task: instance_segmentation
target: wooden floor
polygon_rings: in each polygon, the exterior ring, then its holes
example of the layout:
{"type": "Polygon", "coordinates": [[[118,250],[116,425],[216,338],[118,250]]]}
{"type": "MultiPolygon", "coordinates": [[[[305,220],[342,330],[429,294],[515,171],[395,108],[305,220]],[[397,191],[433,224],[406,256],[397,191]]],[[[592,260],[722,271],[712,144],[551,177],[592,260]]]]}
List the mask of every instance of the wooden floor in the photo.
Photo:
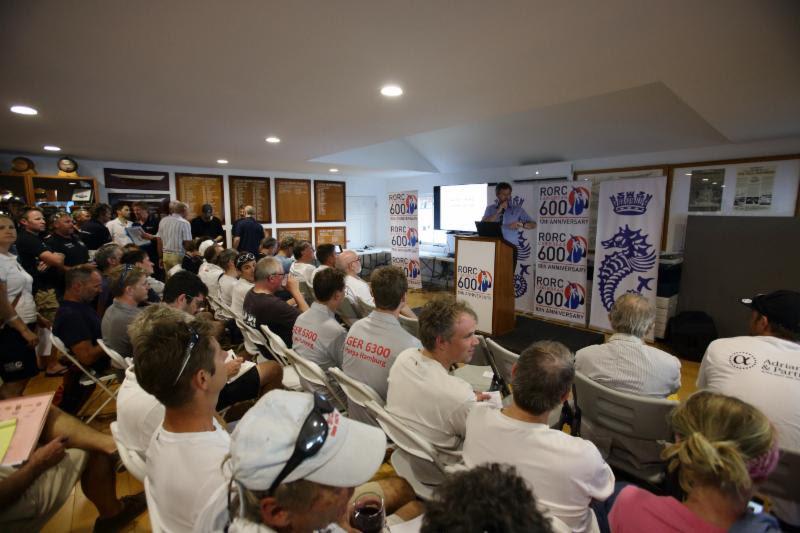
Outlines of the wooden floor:
{"type": "MultiPolygon", "coordinates": [[[[67,501],[42,530],[43,533],[86,533],[91,532],[98,512],[84,495],[78,483],[67,501]]],[[[684,400],[696,390],[695,384],[700,363],[682,360],[682,386],[678,393],[679,399],[684,400]]],[[[127,472],[117,473],[117,497],[143,492],[142,484],[127,472]]],[[[56,390],[60,383],[60,378],[47,378],[42,373],[31,380],[26,389],[25,394],[34,394],[56,390]]],[[[103,412],[91,425],[96,429],[110,434],[109,426],[114,417],[116,406],[112,401],[103,412]]],[[[412,307],[421,307],[436,293],[417,291],[411,291],[408,296],[408,304],[412,307]]],[[[149,519],[146,511],[123,532],[151,532],[149,519]]],[[[91,412],[101,404],[103,398],[96,392],[90,403],[91,412]]]]}

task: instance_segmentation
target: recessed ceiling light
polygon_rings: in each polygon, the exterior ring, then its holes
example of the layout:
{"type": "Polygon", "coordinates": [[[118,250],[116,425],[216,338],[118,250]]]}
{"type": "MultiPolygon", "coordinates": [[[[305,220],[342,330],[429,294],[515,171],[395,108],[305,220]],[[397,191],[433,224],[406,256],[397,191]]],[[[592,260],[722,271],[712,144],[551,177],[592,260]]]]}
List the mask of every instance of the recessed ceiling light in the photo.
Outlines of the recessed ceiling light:
{"type": "Polygon", "coordinates": [[[25,115],[37,115],[38,111],[34,108],[28,106],[20,105],[15,105],[9,108],[14,113],[25,115]]]}
{"type": "Polygon", "coordinates": [[[61,148],[57,146],[53,145],[47,145],[43,146],[43,149],[47,151],[51,151],[56,152],[61,151],[61,148]]]}
{"type": "Polygon", "coordinates": [[[75,182],[69,182],[69,185],[77,185],[77,183],[75,182]]]}
{"type": "Polygon", "coordinates": [[[692,173],[690,172],[688,172],[684,174],[687,176],[692,176],[692,173]]]}
{"type": "Polygon", "coordinates": [[[539,175],[539,171],[535,171],[535,174],[538,175],[539,175]]]}
{"type": "Polygon", "coordinates": [[[228,164],[229,162],[228,160],[224,159],[218,159],[217,162],[219,164],[228,164]]]}
{"type": "Polygon", "coordinates": [[[584,178],[584,181],[589,181],[589,178],[584,178]]]}
{"type": "Polygon", "coordinates": [[[723,184],[723,185],[720,186],[723,188],[725,188],[727,186],[723,184]]]}
{"type": "Polygon", "coordinates": [[[276,144],[281,142],[281,139],[275,136],[270,136],[265,139],[267,143],[276,144]]]}
{"type": "Polygon", "coordinates": [[[712,182],[712,185],[716,185],[718,183],[716,182],[712,182]]]}
{"type": "Polygon", "coordinates": [[[403,94],[403,90],[400,86],[396,85],[386,85],[381,88],[381,94],[388,97],[398,97],[403,94]]]}
{"type": "Polygon", "coordinates": [[[330,167],[329,172],[334,173],[338,173],[339,171],[339,169],[337,168],[331,168],[330,167]]]}
{"type": "Polygon", "coordinates": [[[704,182],[708,182],[710,180],[707,178],[702,178],[703,183],[704,182]]]}

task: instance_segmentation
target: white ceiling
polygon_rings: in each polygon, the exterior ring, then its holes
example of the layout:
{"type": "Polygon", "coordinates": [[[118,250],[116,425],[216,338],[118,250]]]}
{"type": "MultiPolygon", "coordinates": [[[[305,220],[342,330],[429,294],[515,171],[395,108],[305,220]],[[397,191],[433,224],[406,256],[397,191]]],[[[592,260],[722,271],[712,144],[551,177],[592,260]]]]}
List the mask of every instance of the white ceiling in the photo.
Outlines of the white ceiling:
{"type": "Polygon", "coordinates": [[[219,158],[229,159],[231,168],[321,173],[335,163],[344,174],[384,176],[444,172],[688,148],[800,136],[800,2],[793,0],[688,0],[529,1],[360,1],[172,0],[168,2],[109,0],[6,0],[0,3],[0,105],[0,150],[41,154],[42,144],[56,144],[78,158],[209,167],[219,158]],[[398,100],[386,100],[377,91],[388,80],[402,84],[407,93],[398,100]],[[38,117],[20,117],[4,110],[20,102],[39,108],[38,117]],[[267,145],[263,138],[274,133],[284,140],[277,146],[267,145]]]}

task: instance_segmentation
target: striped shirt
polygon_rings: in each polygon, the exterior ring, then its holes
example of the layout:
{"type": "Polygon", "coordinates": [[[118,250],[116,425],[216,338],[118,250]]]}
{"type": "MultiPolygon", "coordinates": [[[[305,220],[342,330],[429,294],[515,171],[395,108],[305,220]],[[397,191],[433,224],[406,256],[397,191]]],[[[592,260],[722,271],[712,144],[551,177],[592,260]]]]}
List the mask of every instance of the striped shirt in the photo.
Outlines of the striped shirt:
{"type": "Polygon", "coordinates": [[[191,227],[189,222],[179,215],[172,214],[167,217],[161,219],[157,235],[163,241],[163,251],[173,253],[180,255],[184,255],[183,241],[192,240],[191,227]]]}
{"type": "Polygon", "coordinates": [[[576,353],[575,369],[594,381],[615,390],[650,397],[664,398],[680,389],[680,361],[671,354],[645,344],[641,339],[631,335],[616,333],[604,344],[585,347],[576,353]]]}

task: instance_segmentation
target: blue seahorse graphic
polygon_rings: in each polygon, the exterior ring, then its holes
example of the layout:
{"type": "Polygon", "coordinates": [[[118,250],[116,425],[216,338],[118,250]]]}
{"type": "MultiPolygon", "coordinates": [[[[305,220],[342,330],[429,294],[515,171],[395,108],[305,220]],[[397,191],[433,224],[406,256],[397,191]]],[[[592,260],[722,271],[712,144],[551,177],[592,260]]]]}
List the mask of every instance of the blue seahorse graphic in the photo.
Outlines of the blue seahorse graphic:
{"type": "Polygon", "coordinates": [[[529,270],[532,265],[526,264],[521,264],[521,262],[518,266],[519,271],[514,277],[515,299],[525,295],[528,289],[528,285],[525,276],[529,274],[529,270]]]}
{"type": "MultiPolygon", "coordinates": [[[[605,250],[619,249],[612,254],[605,257],[600,266],[598,273],[599,290],[603,305],[609,312],[614,303],[616,289],[625,278],[636,272],[642,273],[647,272],[655,265],[656,255],[652,245],[647,243],[648,235],[642,235],[640,230],[631,230],[626,223],[625,228],[620,227],[615,235],[608,240],[600,241],[605,250]]],[[[645,282],[644,287],[640,284],[638,293],[644,288],[648,288],[645,282]]]]}

